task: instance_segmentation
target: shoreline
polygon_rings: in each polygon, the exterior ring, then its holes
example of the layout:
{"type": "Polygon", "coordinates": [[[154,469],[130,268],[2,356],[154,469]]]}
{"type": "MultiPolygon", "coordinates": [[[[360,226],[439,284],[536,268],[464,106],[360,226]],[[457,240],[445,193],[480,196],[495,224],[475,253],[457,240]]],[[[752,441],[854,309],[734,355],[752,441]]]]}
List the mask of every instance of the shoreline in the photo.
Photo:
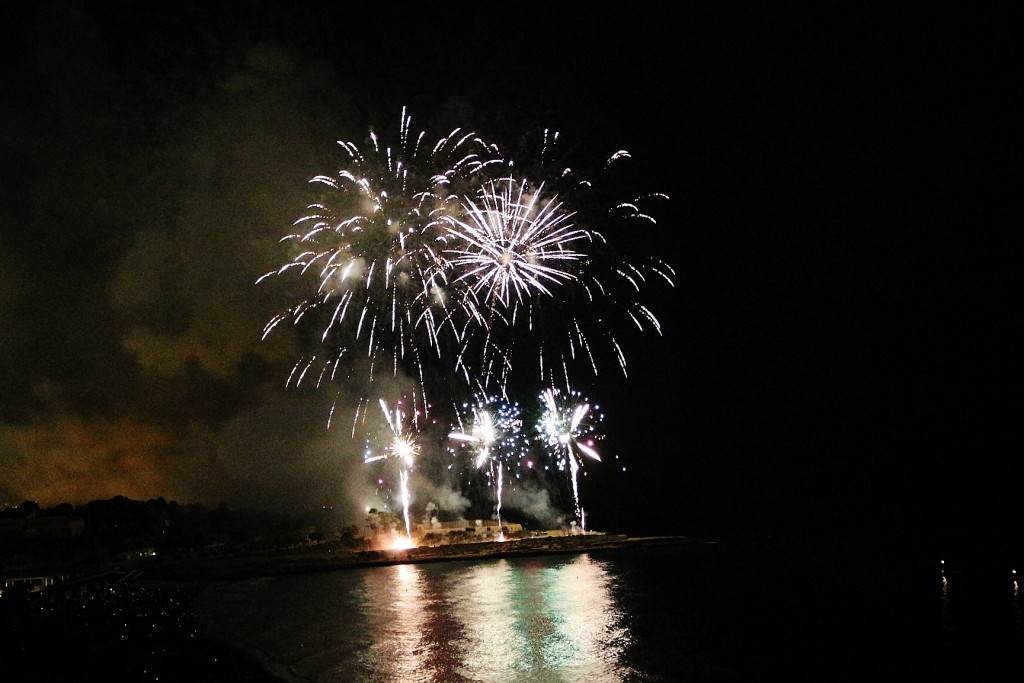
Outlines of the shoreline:
{"type": "Polygon", "coordinates": [[[643,546],[689,543],[699,543],[698,539],[684,536],[634,536],[595,533],[572,536],[532,538],[398,549],[364,550],[360,551],[340,550],[333,547],[304,549],[285,552],[163,561],[157,559],[140,566],[136,580],[145,583],[168,583],[238,580],[299,573],[361,568],[386,565],[471,560],[550,554],[607,551],[643,546]]]}

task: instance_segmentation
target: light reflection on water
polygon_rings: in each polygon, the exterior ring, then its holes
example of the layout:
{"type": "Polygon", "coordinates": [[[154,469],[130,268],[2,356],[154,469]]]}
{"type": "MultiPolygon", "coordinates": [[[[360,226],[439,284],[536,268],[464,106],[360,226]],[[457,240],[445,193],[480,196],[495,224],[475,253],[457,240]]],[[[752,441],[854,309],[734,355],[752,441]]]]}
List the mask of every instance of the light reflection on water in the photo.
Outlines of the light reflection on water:
{"type": "Polygon", "coordinates": [[[621,657],[631,638],[611,589],[613,580],[602,561],[585,554],[557,561],[524,559],[436,565],[400,565],[239,583],[217,588],[217,608],[203,610],[208,632],[266,654],[279,671],[286,667],[291,675],[320,682],[385,681],[544,681],[557,682],[627,680],[632,673],[621,657]]]}
{"type": "Polygon", "coordinates": [[[822,553],[817,546],[677,546],[588,554],[388,566],[215,584],[195,601],[200,630],[262,654],[274,672],[317,683],[414,682],[610,683],[614,682],[821,680],[878,680],[892,671],[909,680],[977,680],[970,674],[987,666],[1024,674],[1024,631],[1020,591],[1015,572],[983,564],[943,563],[937,577],[934,560],[885,552],[868,555],[830,547],[822,553]]]}
{"type": "Polygon", "coordinates": [[[601,562],[582,554],[568,563],[554,565],[531,562],[513,564],[506,560],[473,567],[464,578],[463,590],[457,591],[452,611],[466,629],[467,637],[463,648],[470,666],[464,668],[471,677],[482,680],[621,680],[625,672],[620,662],[623,643],[628,642],[628,631],[622,624],[621,608],[615,603],[610,590],[611,579],[601,562]]]}

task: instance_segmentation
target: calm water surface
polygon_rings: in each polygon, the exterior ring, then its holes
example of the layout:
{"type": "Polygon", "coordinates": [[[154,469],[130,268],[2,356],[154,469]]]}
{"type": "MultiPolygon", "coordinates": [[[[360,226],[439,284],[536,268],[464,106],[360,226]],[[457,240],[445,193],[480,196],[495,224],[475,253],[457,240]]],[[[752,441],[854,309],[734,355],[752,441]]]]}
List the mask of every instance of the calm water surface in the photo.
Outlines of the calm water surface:
{"type": "Polygon", "coordinates": [[[1024,632],[1019,591],[1008,567],[958,568],[923,559],[846,547],[763,546],[728,547],[693,543],[582,554],[388,566],[216,584],[198,598],[195,610],[205,632],[258,653],[275,673],[299,680],[323,682],[507,681],[524,682],[867,680],[894,675],[935,680],[1021,680],[1024,675],[1024,632]]]}

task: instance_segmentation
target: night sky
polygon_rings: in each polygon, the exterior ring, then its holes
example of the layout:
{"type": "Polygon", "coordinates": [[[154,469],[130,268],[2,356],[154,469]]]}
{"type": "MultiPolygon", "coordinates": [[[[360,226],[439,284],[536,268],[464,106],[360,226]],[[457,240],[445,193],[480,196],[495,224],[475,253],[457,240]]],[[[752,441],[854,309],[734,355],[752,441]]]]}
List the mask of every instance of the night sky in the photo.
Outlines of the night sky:
{"type": "MultiPolygon", "coordinates": [[[[117,495],[286,509],[326,505],[354,517],[364,506],[370,473],[346,426],[325,426],[335,392],[285,387],[295,353],[285,334],[260,341],[263,324],[296,293],[254,281],[286,260],[278,242],[309,201],[308,178],[329,171],[336,140],[363,140],[368,129],[395,131],[404,106],[418,128],[439,136],[452,121],[502,141],[556,129],[574,153],[599,163],[619,148],[630,151],[631,181],[671,197],[632,245],[671,263],[676,286],[653,289],[647,302],[663,323],[663,335],[621,333],[629,376],[612,367],[577,384],[605,409],[603,463],[588,465],[580,494],[594,529],[707,535],[796,533],[874,527],[931,536],[1020,538],[1021,491],[1019,243],[1019,113],[1009,105],[1020,89],[1014,17],[987,16],[962,8],[824,10],[798,4],[767,8],[690,2],[597,9],[587,2],[384,9],[376,3],[253,3],[5,2],[0,9],[0,321],[0,505],[78,503],[117,495]]],[[[458,509],[457,493],[421,483],[415,500],[458,509]]]]}

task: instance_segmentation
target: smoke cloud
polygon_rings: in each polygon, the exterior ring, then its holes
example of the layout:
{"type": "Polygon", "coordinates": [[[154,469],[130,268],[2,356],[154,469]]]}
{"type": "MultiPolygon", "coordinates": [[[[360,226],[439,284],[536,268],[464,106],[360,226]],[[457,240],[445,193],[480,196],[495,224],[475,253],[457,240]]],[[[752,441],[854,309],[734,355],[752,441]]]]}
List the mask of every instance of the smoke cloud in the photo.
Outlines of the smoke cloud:
{"type": "Polygon", "coordinates": [[[123,495],[292,509],[305,506],[338,505],[349,516],[374,492],[349,432],[325,426],[352,420],[351,396],[286,389],[285,380],[296,355],[288,330],[261,342],[262,325],[294,294],[275,282],[255,287],[255,279],[281,262],[276,243],[308,201],[306,183],[324,150],[339,136],[351,108],[329,67],[272,44],[228,44],[208,35],[203,54],[184,53],[158,39],[145,49],[110,34],[112,19],[67,5],[46,3],[15,18],[22,29],[13,37],[12,94],[0,103],[0,121],[10,133],[0,147],[0,310],[8,330],[1,336],[3,406],[0,410],[0,505],[32,500],[47,505],[123,495]]]}

